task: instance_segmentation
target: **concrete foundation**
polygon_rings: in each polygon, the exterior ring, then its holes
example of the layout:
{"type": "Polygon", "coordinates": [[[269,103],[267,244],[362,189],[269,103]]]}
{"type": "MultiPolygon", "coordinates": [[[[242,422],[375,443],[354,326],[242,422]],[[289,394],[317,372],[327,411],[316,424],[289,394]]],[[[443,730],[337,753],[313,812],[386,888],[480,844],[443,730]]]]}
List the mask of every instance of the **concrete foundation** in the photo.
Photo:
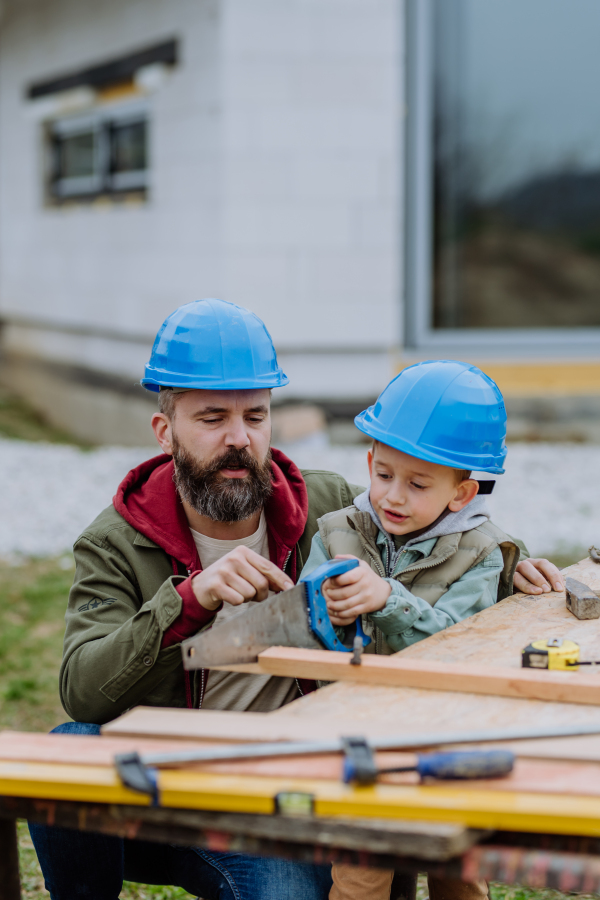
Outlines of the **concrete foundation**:
{"type": "MultiPolygon", "coordinates": [[[[0,380],[10,391],[21,397],[51,424],[84,441],[94,444],[156,447],[156,442],[150,424],[151,415],[157,408],[156,396],[144,390],[134,378],[123,375],[110,375],[100,370],[5,352],[0,361],[0,380]]],[[[560,397],[505,397],[508,416],[508,440],[541,441],[563,441],[600,443],[600,396],[566,396],[560,397]]],[[[367,396],[343,402],[324,399],[302,404],[275,397],[273,408],[273,442],[290,443],[320,433],[327,433],[331,442],[337,444],[354,444],[364,442],[364,437],[353,426],[353,417],[375,399],[367,396]]]]}
{"type": "Polygon", "coordinates": [[[150,424],[151,415],[157,408],[156,395],[151,395],[140,386],[119,377],[109,377],[104,373],[21,356],[12,355],[3,357],[0,367],[0,378],[6,387],[25,400],[48,422],[82,440],[94,444],[107,444],[129,446],[157,446],[150,424]]]}

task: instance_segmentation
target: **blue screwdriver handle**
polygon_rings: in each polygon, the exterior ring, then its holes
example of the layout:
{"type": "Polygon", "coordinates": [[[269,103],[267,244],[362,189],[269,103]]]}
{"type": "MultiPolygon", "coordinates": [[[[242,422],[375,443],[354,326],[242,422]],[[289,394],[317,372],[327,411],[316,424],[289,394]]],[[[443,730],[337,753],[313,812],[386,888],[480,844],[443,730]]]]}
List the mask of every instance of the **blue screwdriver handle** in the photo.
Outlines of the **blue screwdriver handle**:
{"type": "MultiPolygon", "coordinates": [[[[323,582],[351,570],[359,565],[358,559],[334,559],[324,563],[308,575],[300,580],[305,586],[311,629],[328,650],[334,650],[344,652],[351,652],[339,639],[329,618],[325,599],[322,592],[323,582]]],[[[356,621],[356,635],[361,637],[363,641],[363,647],[370,643],[371,639],[364,634],[359,617],[356,621]]]]}
{"type": "Polygon", "coordinates": [[[477,779],[502,777],[508,775],[513,769],[515,756],[510,750],[491,750],[489,751],[466,751],[446,752],[418,755],[416,770],[422,777],[432,777],[438,779],[477,779]]]}

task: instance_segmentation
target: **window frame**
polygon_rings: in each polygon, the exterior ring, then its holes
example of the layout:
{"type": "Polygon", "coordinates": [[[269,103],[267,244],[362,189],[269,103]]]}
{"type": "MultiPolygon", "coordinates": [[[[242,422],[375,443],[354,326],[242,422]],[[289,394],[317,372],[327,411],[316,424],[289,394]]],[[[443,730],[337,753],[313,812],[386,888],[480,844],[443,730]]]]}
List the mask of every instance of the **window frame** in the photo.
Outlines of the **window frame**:
{"type": "Polygon", "coordinates": [[[404,249],[404,345],[409,349],[432,352],[439,356],[446,352],[497,352],[505,356],[517,355],[521,357],[525,348],[535,355],[549,353],[567,356],[597,355],[600,350],[600,327],[560,328],[462,329],[458,328],[436,329],[432,327],[432,304],[433,238],[432,220],[433,166],[433,113],[434,103],[433,64],[434,44],[433,5],[436,0],[406,0],[405,29],[406,89],[404,249]]]}
{"type": "Polygon", "coordinates": [[[115,197],[130,192],[147,192],[150,180],[150,122],[148,102],[136,100],[122,105],[98,108],[84,113],[61,116],[47,122],[47,147],[49,163],[47,191],[50,202],[58,203],[70,200],[86,200],[104,196],[115,197]],[[137,123],[143,121],[146,125],[146,169],[117,173],[111,172],[111,135],[114,127],[137,123]],[[90,176],[57,177],[57,144],[60,137],[93,131],[96,135],[95,158],[95,173],[90,176]]]}

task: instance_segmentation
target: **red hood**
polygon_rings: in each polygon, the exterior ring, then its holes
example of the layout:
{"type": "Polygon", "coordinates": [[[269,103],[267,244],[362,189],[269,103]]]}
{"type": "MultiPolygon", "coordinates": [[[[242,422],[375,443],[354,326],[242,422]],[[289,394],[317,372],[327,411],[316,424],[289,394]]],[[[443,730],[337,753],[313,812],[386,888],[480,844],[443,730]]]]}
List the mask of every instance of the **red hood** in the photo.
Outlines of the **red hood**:
{"type": "MultiPolygon", "coordinates": [[[[163,550],[190,570],[199,568],[197,553],[184,510],[173,481],[173,461],[171,456],[162,454],[144,462],[130,471],[121,483],[113,500],[114,507],[132,527],[160,546],[163,550]]],[[[285,557],[294,548],[305,528],[308,511],[308,500],[306,486],[298,467],[280,451],[272,448],[272,461],[273,493],[264,507],[269,531],[272,561],[281,566],[285,557]]]]}

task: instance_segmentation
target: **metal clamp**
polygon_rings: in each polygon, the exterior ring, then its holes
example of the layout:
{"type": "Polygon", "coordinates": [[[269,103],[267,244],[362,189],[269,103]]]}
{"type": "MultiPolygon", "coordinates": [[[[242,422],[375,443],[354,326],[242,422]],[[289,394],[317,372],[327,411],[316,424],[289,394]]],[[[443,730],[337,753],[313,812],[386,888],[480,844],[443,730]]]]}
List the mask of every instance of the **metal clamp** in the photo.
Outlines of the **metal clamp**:
{"type": "Polygon", "coordinates": [[[151,796],[151,806],[159,806],[159,797],[157,771],[146,766],[137,752],[115,754],[114,763],[123,785],[134,791],[151,796]]]}
{"type": "Polygon", "coordinates": [[[354,782],[362,786],[371,785],[376,781],[378,772],[374,754],[372,749],[364,737],[341,737],[344,752],[343,781],[347,783],[354,782]]]}

